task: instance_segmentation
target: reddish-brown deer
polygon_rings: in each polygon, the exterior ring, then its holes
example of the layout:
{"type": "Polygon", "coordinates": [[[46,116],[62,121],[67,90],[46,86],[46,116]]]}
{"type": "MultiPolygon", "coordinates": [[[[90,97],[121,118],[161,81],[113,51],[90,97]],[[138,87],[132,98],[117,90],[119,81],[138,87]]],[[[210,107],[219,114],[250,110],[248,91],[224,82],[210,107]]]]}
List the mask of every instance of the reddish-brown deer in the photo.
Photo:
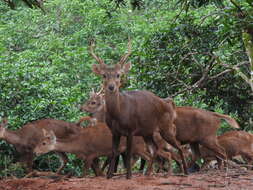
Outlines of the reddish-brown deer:
{"type": "MultiPolygon", "coordinates": [[[[35,147],[34,152],[37,154],[43,154],[51,151],[55,151],[66,152],[76,154],[79,158],[83,160],[85,164],[84,166],[84,170],[83,174],[86,175],[89,168],[93,165],[93,169],[95,169],[95,175],[101,175],[101,172],[96,164],[97,163],[93,163],[94,159],[103,156],[111,157],[112,140],[112,136],[110,131],[106,124],[102,123],[97,123],[95,126],[83,128],[79,130],[79,133],[74,136],[69,137],[65,138],[59,138],[55,137],[54,131],[44,131],[44,137],[40,143],[35,147]]],[[[133,153],[139,156],[149,162],[151,159],[151,155],[147,151],[144,144],[143,140],[139,137],[134,139],[134,148],[133,153]]],[[[125,152],[126,146],[126,142],[123,138],[119,147],[119,153],[125,152]]]]}
{"type": "Polygon", "coordinates": [[[98,122],[104,122],[105,124],[105,113],[106,111],[104,99],[102,94],[103,88],[100,88],[102,89],[98,92],[97,93],[93,90],[90,94],[90,98],[80,107],[81,111],[87,112],[93,115],[92,116],[92,117],[87,116],[80,118],[78,122],[77,121],[77,125],[79,125],[84,121],[89,120],[91,123],[91,125],[95,125],[97,121],[98,122]]]}
{"type": "MultiPolygon", "coordinates": [[[[15,148],[20,155],[22,163],[26,164],[28,171],[31,171],[33,162],[34,155],[33,151],[38,142],[43,138],[43,134],[42,129],[53,130],[57,137],[65,137],[73,135],[78,132],[80,128],[76,124],[54,119],[44,119],[31,122],[28,123],[21,128],[15,131],[10,130],[6,128],[7,120],[4,119],[0,125],[0,139],[4,140],[10,144],[14,145],[15,148]]],[[[66,154],[62,152],[56,152],[60,157],[62,163],[60,167],[57,172],[58,174],[63,169],[66,164],[68,160],[66,154]]]]}
{"type": "Polygon", "coordinates": [[[172,106],[166,103],[160,98],[148,91],[144,91],[138,90],[121,93],[119,89],[121,82],[121,75],[126,74],[132,65],[129,63],[125,64],[126,61],[130,54],[131,46],[129,41],[128,48],[128,53],[121,58],[118,64],[110,66],[105,64],[103,60],[96,55],[93,50],[94,46],[93,43],[90,47],[90,52],[99,64],[93,64],[93,71],[94,73],[103,77],[103,86],[105,90],[106,118],[106,122],[112,133],[113,137],[112,157],[108,171],[107,178],[111,178],[113,174],[116,156],[121,136],[127,136],[127,179],[131,178],[131,166],[132,142],[133,136],[142,136],[153,154],[152,163],[156,155],[157,146],[153,138],[153,134],[155,131],[159,131],[162,137],[170,144],[178,149],[183,162],[184,172],[187,173],[187,169],[185,159],[179,142],[176,140],[175,135],[176,130],[173,122],[176,116],[176,114],[172,106]]]}
{"type": "MultiPolygon", "coordinates": [[[[222,135],[218,136],[218,140],[219,144],[223,147],[226,153],[228,159],[232,160],[233,157],[241,155],[244,160],[248,162],[248,163],[252,168],[253,160],[253,135],[247,132],[243,131],[230,131],[228,132],[227,132],[222,135]]],[[[221,160],[217,159],[215,156],[214,152],[213,152],[208,149],[204,147],[201,147],[200,151],[201,155],[204,159],[204,163],[202,167],[203,168],[205,168],[210,162],[216,158],[218,163],[218,167],[220,168],[222,164],[221,160]]]]}
{"type": "Polygon", "coordinates": [[[226,155],[225,152],[218,142],[216,133],[220,125],[221,119],[224,119],[228,123],[229,123],[231,127],[236,128],[240,128],[237,122],[232,118],[230,116],[213,112],[197,108],[183,106],[181,107],[176,107],[173,101],[169,98],[163,100],[170,104],[174,107],[177,114],[177,117],[174,122],[176,126],[176,138],[183,144],[189,143],[193,154],[193,157],[191,167],[200,156],[199,144],[214,152],[217,158],[226,159],[226,155]]]}

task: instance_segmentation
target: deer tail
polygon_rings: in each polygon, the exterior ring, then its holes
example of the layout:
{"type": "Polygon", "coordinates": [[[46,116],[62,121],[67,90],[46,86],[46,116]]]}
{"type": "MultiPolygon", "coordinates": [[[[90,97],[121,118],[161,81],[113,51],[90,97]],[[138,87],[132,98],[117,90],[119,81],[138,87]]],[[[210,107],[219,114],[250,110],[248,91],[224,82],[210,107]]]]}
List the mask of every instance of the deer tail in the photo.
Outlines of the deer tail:
{"type": "Polygon", "coordinates": [[[212,112],[213,115],[221,119],[224,119],[231,127],[239,129],[240,127],[238,123],[237,124],[236,120],[227,115],[222,114],[214,112],[212,112]]]}

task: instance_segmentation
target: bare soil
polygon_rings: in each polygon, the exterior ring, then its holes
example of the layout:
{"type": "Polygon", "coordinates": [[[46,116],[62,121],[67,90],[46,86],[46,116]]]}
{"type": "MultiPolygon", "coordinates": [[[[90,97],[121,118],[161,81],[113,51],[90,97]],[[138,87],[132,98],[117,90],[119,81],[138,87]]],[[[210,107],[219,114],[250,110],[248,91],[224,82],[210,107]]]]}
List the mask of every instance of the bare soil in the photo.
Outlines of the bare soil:
{"type": "Polygon", "coordinates": [[[50,179],[49,177],[39,177],[16,179],[4,179],[0,181],[0,190],[171,190],[177,190],[181,189],[194,190],[205,190],[209,189],[230,190],[253,190],[253,171],[247,171],[240,169],[232,169],[225,171],[220,171],[213,169],[208,171],[196,173],[186,176],[182,175],[178,175],[164,176],[164,174],[157,174],[150,176],[145,176],[141,174],[134,174],[131,180],[127,180],[123,174],[115,176],[109,180],[104,177],[98,177],[76,178],[77,177],[68,178],[62,177],[58,178],[54,176],[54,179],[50,179]]]}

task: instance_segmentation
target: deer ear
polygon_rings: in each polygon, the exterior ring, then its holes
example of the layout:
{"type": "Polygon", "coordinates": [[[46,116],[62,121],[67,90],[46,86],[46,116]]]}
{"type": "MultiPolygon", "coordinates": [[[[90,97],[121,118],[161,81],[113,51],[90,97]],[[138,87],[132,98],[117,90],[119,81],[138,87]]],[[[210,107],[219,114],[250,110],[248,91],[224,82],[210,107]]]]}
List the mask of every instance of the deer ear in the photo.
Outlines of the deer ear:
{"type": "Polygon", "coordinates": [[[49,136],[48,135],[47,129],[46,131],[43,127],[42,131],[44,136],[45,137],[49,136]]]}
{"type": "Polygon", "coordinates": [[[90,95],[90,98],[94,96],[95,93],[93,88],[92,91],[91,90],[89,97],[90,95]]]}
{"type": "Polygon", "coordinates": [[[95,74],[99,75],[103,75],[104,73],[102,70],[102,69],[100,64],[93,64],[92,66],[92,70],[95,74]]]}
{"type": "Polygon", "coordinates": [[[55,144],[56,142],[56,138],[55,134],[51,129],[49,133],[50,134],[50,138],[51,142],[55,144]]]}
{"type": "Polygon", "coordinates": [[[2,125],[1,126],[5,128],[7,126],[8,122],[7,118],[3,118],[2,121],[2,125]]]}
{"type": "Polygon", "coordinates": [[[125,74],[128,72],[129,72],[129,71],[131,68],[131,63],[129,62],[125,64],[124,64],[121,69],[121,72],[125,74]]]}

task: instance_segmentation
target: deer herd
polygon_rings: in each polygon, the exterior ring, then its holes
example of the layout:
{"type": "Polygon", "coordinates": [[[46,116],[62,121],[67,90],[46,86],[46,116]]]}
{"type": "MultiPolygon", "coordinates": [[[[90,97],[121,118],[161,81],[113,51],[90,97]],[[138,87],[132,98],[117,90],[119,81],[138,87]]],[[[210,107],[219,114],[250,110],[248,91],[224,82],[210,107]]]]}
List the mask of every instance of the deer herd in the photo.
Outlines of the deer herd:
{"type": "Polygon", "coordinates": [[[252,166],[253,156],[253,135],[244,131],[229,131],[220,136],[216,135],[222,119],[226,121],[232,128],[239,129],[240,127],[234,119],[227,115],[217,113],[197,108],[185,106],[176,106],[172,99],[169,98],[163,99],[148,91],[144,90],[139,90],[120,92],[121,80],[121,76],[127,73],[131,67],[131,63],[126,63],[127,59],[130,55],[131,51],[131,44],[129,40],[128,47],[128,52],[120,59],[119,63],[112,65],[105,64],[103,60],[94,53],[94,44],[90,44],[90,53],[98,63],[91,66],[94,74],[101,76],[103,81],[100,92],[91,91],[89,100],[81,106],[81,110],[89,113],[92,115],[83,117],[76,123],[71,123],[60,120],[50,119],[44,119],[31,122],[28,123],[18,130],[14,131],[5,128],[8,123],[6,119],[2,119],[0,126],[0,138],[13,145],[21,155],[21,160],[27,167],[28,171],[32,171],[33,161],[34,156],[44,154],[53,151],[59,155],[62,163],[57,173],[60,173],[68,161],[67,153],[72,153],[84,161],[83,175],[88,175],[88,169],[92,168],[96,176],[104,175],[104,170],[108,165],[107,178],[112,178],[117,169],[119,156],[121,156],[127,172],[126,176],[128,180],[132,175],[132,168],[136,161],[141,157],[141,165],[140,170],[144,169],[145,163],[147,163],[146,171],[146,175],[150,175],[153,171],[153,164],[156,163],[159,169],[165,169],[170,175],[172,171],[171,163],[173,159],[186,175],[201,157],[204,161],[201,169],[205,169],[212,160],[217,160],[219,169],[227,166],[228,160],[236,156],[241,156],[245,162],[252,166]],[[90,122],[89,127],[82,127],[81,123],[87,120],[90,122]],[[103,156],[107,158],[102,167],[99,158],[103,156]],[[183,146],[188,143],[190,146],[183,146]],[[167,162],[167,168],[164,166],[167,162]]]}

